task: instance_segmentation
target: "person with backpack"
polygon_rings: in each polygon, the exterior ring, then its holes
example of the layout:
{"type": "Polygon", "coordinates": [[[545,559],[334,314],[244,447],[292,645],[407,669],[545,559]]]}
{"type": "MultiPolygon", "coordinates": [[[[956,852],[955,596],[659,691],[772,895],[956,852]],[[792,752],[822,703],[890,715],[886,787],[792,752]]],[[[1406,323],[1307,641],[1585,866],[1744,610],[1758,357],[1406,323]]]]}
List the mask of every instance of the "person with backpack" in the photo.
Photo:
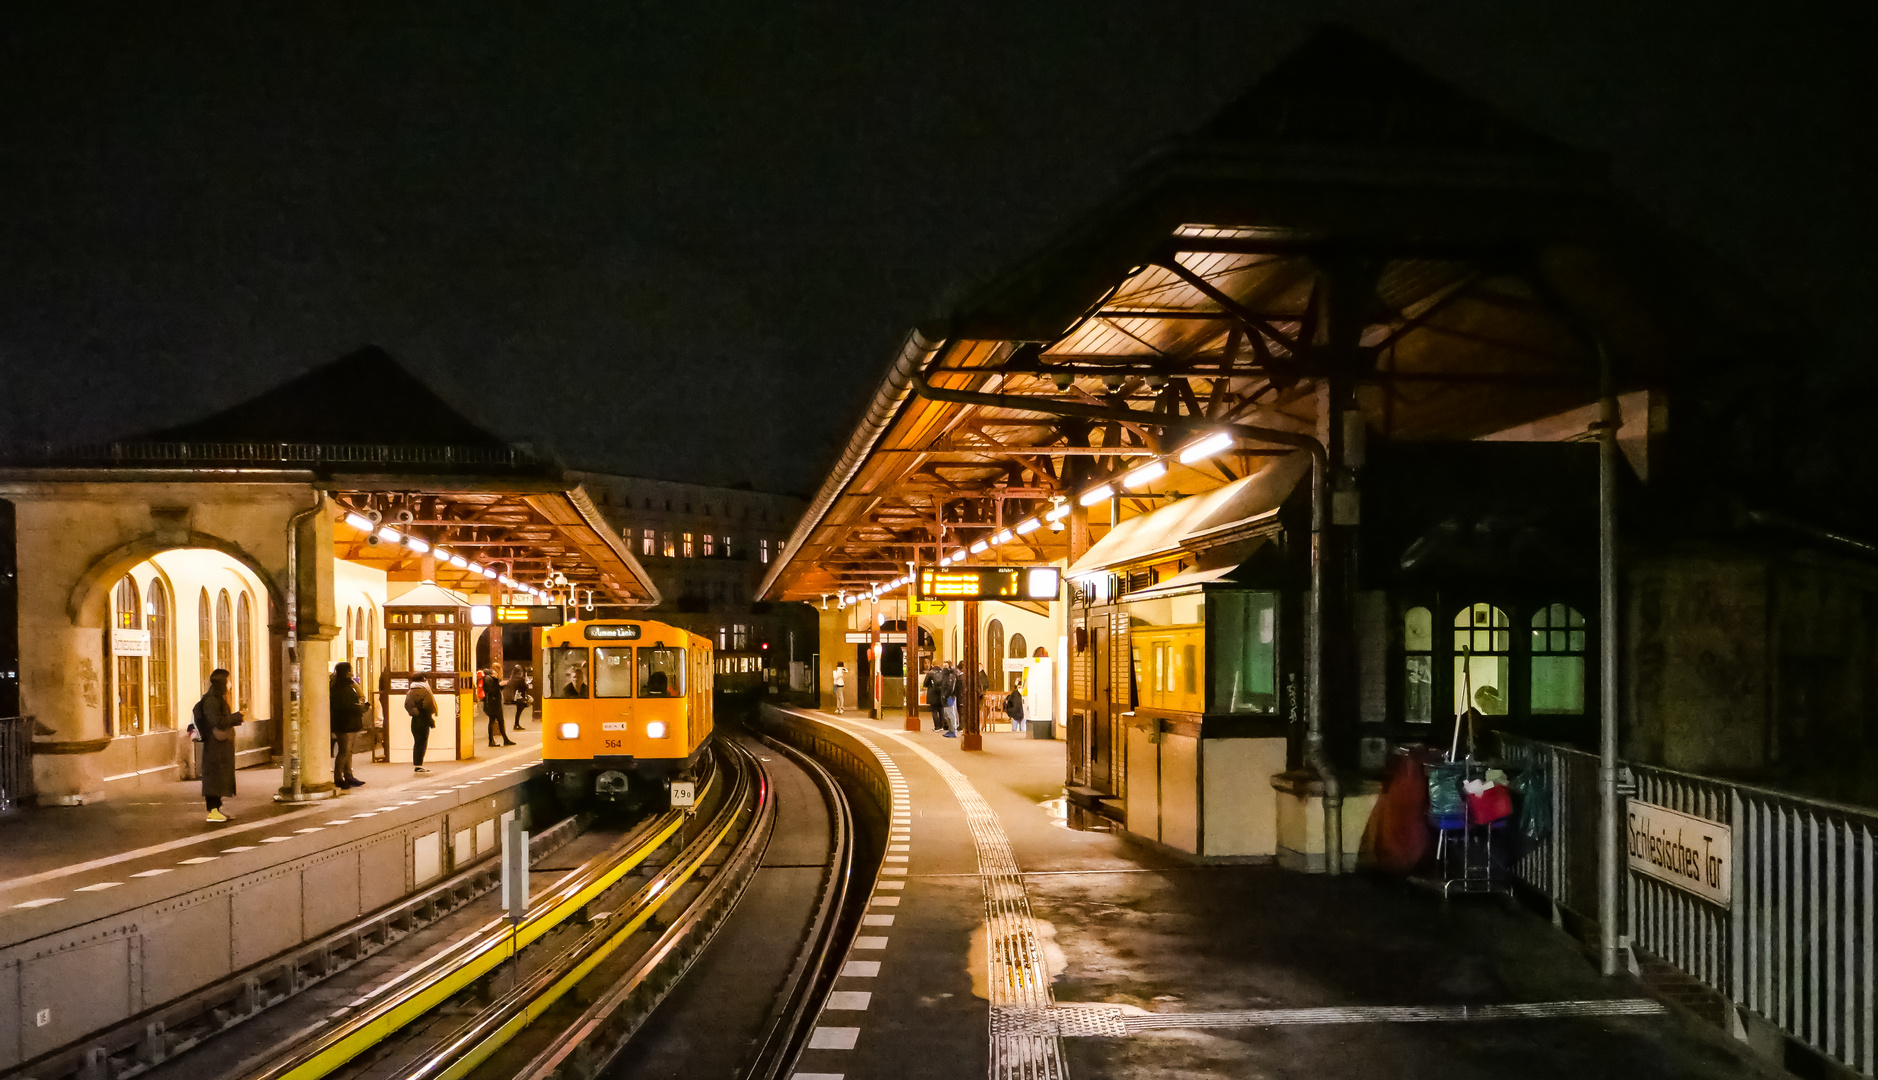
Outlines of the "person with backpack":
{"type": "Polygon", "coordinates": [[[429,773],[423,764],[430,731],[436,726],[435,718],[438,708],[425,676],[414,676],[406,693],[404,706],[410,719],[413,742],[414,773],[429,773]]]}
{"type": "Polygon", "coordinates": [[[958,697],[963,685],[961,673],[955,664],[948,663],[943,669],[944,682],[940,690],[943,702],[943,715],[946,726],[944,738],[957,738],[959,733],[958,697]]]}
{"type": "Polygon", "coordinates": [[[351,760],[363,731],[366,706],[363,696],[354,680],[350,663],[342,661],[335,665],[329,688],[329,708],[330,728],[334,741],[334,787],[343,790],[364,784],[353,772],[351,760]]]}
{"type": "Polygon", "coordinates": [[[1012,689],[1004,700],[1004,711],[1012,723],[1012,732],[1019,733],[1026,731],[1025,704],[1020,681],[1014,681],[1012,689]]]}
{"type": "Polygon", "coordinates": [[[201,788],[207,809],[207,821],[215,823],[227,822],[230,818],[222,809],[223,799],[236,795],[236,770],[235,729],[242,721],[242,715],[231,710],[228,697],[229,670],[218,668],[211,673],[209,687],[194,707],[193,718],[195,727],[203,739],[201,788]]]}
{"type": "Polygon", "coordinates": [[[927,668],[922,680],[922,687],[930,714],[933,730],[942,730],[943,702],[938,690],[942,677],[943,666],[936,664],[927,668]]]}

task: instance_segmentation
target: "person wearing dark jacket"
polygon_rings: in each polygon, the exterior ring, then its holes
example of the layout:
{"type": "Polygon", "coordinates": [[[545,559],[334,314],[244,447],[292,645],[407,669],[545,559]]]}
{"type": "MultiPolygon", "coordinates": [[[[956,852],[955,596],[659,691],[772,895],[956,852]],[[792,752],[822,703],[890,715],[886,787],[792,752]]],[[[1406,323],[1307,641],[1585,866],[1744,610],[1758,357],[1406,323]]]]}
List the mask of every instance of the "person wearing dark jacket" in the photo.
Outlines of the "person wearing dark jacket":
{"type": "Polygon", "coordinates": [[[330,728],[335,741],[334,782],[336,788],[347,789],[363,785],[353,772],[351,758],[356,749],[360,733],[364,731],[365,700],[353,677],[350,662],[339,662],[334,669],[329,689],[330,728]]]}
{"type": "Polygon", "coordinates": [[[235,729],[242,721],[241,714],[231,711],[228,696],[229,671],[217,667],[211,674],[209,687],[195,707],[194,720],[203,739],[201,788],[207,808],[207,821],[220,823],[231,819],[221,809],[223,799],[236,795],[236,766],[235,729]]]}
{"type": "Polygon", "coordinates": [[[943,729],[943,695],[939,692],[943,684],[943,666],[935,664],[927,669],[922,679],[922,685],[930,713],[933,730],[937,731],[943,729]]]}
{"type": "Polygon", "coordinates": [[[426,679],[422,675],[412,678],[405,696],[404,706],[410,718],[413,741],[413,754],[414,772],[421,773],[429,772],[423,765],[430,730],[435,727],[435,717],[439,709],[426,679]]]}
{"type": "Polygon", "coordinates": [[[504,729],[502,704],[503,684],[493,671],[485,669],[479,675],[483,700],[483,710],[488,720],[489,728],[489,747],[498,747],[498,737],[502,740],[500,745],[511,746],[516,745],[504,729]]]}
{"type": "Polygon", "coordinates": [[[1021,684],[1014,683],[1011,691],[1005,700],[1004,705],[1005,713],[1012,723],[1013,732],[1026,732],[1025,701],[1021,691],[1021,684]]]}
{"type": "Polygon", "coordinates": [[[524,711],[531,703],[528,691],[528,681],[520,664],[511,664],[509,670],[509,676],[502,684],[505,702],[514,706],[515,714],[512,723],[513,730],[521,731],[524,711]]]}

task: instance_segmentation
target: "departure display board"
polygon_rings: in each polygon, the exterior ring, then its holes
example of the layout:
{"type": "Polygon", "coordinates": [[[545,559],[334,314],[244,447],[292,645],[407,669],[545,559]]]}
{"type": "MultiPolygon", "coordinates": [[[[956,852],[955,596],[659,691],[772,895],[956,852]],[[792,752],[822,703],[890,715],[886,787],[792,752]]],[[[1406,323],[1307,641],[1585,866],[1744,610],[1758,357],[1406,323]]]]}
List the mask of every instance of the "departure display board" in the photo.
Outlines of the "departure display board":
{"type": "Polygon", "coordinates": [[[478,605],[471,608],[471,625],[485,626],[493,624],[508,624],[538,626],[559,626],[567,621],[563,607],[558,605],[478,605]]]}
{"type": "Polygon", "coordinates": [[[1058,599],[1061,586],[1060,569],[1053,567],[956,567],[944,568],[924,567],[916,574],[916,598],[921,601],[966,600],[1031,600],[1050,601],[1058,599]]]}

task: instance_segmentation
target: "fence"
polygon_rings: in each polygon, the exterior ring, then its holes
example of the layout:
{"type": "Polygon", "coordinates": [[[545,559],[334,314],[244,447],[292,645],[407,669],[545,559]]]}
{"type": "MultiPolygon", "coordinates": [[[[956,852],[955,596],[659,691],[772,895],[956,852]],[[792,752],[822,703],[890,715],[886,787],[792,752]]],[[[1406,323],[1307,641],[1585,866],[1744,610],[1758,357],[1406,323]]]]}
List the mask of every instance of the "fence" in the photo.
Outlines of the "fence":
{"type": "Polygon", "coordinates": [[[32,740],[35,724],[32,716],[0,717],[0,813],[11,812],[32,803],[34,796],[32,761],[32,740]]]}
{"type": "MultiPolygon", "coordinates": [[[[1634,799],[1730,827],[1731,901],[1726,908],[1653,878],[1626,872],[1620,917],[1634,948],[1674,966],[1812,1049],[1870,1077],[1878,1067],[1878,969],[1874,965],[1874,878],[1878,871],[1878,812],[1655,767],[1631,765],[1634,799]]],[[[1502,751],[1508,765],[1527,774],[1550,831],[1514,862],[1515,874],[1564,908],[1589,919],[1596,918],[1597,758],[1580,751],[1503,736],[1502,751]]]]}
{"type": "Polygon", "coordinates": [[[5,454],[8,463],[23,464],[141,466],[238,465],[393,465],[518,467],[538,464],[540,460],[524,448],[501,446],[414,446],[375,444],[330,444],[279,442],[136,442],[47,447],[5,454]]]}

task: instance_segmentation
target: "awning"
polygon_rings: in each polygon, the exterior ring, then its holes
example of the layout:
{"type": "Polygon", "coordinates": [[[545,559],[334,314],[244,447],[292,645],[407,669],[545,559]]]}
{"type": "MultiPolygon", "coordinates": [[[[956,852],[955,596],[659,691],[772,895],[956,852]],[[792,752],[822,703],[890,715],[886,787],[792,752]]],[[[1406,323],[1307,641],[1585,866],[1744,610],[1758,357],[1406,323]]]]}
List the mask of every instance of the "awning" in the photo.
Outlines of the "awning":
{"type": "Polygon", "coordinates": [[[1194,569],[1181,572],[1148,588],[1131,592],[1120,598],[1119,603],[1130,603],[1138,601],[1158,599],[1200,591],[1204,585],[1225,579],[1237,569],[1236,565],[1203,569],[1194,569]]]}
{"type": "Polygon", "coordinates": [[[1310,457],[1302,451],[1271,459],[1260,471],[1205,494],[1182,499],[1152,513],[1123,521],[1066,571],[1070,577],[1177,553],[1198,541],[1225,536],[1273,516],[1310,471],[1310,457]]]}

